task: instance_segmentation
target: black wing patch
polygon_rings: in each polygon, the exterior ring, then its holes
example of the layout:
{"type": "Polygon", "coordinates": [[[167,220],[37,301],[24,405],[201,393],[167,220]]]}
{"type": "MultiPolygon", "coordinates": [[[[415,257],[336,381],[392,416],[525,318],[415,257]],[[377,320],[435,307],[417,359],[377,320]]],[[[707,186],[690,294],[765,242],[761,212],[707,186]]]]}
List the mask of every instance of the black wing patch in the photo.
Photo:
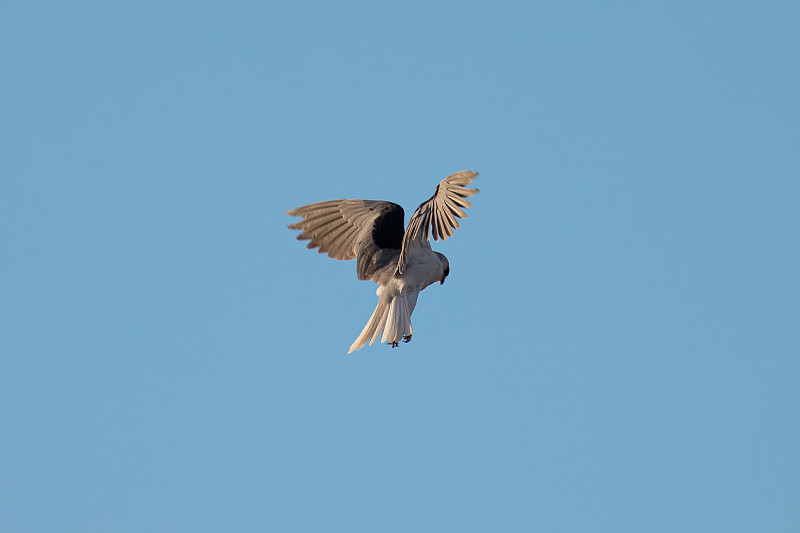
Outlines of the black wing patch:
{"type": "Polygon", "coordinates": [[[371,230],[370,237],[362,239],[358,244],[357,261],[357,277],[361,280],[371,280],[380,269],[388,265],[396,265],[402,246],[404,231],[404,210],[400,205],[388,203],[389,207],[375,219],[371,230]]]}
{"type": "Polygon", "coordinates": [[[372,239],[377,246],[381,248],[401,249],[404,233],[404,211],[402,207],[396,204],[391,204],[391,208],[376,218],[373,224],[372,233],[372,239]]]}

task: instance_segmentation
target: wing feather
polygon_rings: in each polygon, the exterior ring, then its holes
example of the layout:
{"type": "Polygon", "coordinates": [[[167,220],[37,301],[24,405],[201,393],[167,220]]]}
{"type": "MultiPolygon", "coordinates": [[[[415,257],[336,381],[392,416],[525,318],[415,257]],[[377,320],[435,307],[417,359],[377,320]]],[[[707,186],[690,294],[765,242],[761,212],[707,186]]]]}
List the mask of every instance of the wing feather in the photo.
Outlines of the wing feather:
{"type": "Polygon", "coordinates": [[[342,260],[358,259],[357,272],[359,279],[370,279],[382,268],[391,263],[396,264],[402,244],[404,215],[402,207],[390,202],[371,200],[342,199],[311,204],[285,212],[289,215],[303,217],[300,221],[290,224],[288,228],[301,231],[297,239],[310,241],[307,246],[309,249],[318,248],[320,253],[326,253],[329,257],[342,260]]]}
{"type": "Polygon", "coordinates": [[[420,205],[410,219],[403,238],[402,249],[398,263],[397,271],[402,274],[406,266],[406,252],[412,242],[427,242],[432,234],[434,240],[444,240],[454,235],[454,229],[460,228],[456,218],[467,218],[466,213],[460,208],[469,208],[472,204],[467,198],[479,192],[476,188],[466,188],[479,174],[472,171],[461,171],[444,178],[438,185],[434,194],[430,199],[420,205]]]}
{"type": "Polygon", "coordinates": [[[341,245],[337,246],[337,240],[353,228],[347,221],[340,221],[336,225],[330,224],[328,227],[328,231],[316,235],[316,238],[320,241],[319,252],[322,253],[326,253],[330,250],[335,251],[347,249],[347,242],[345,242],[341,245]]]}
{"type": "MultiPolygon", "coordinates": [[[[342,230],[334,234],[327,236],[330,240],[328,244],[328,249],[333,250],[346,249],[349,244],[357,240],[359,232],[359,228],[357,226],[349,225],[345,225],[342,230]]],[[[322,251],[321,247],[319,251],[322,251]]]]}

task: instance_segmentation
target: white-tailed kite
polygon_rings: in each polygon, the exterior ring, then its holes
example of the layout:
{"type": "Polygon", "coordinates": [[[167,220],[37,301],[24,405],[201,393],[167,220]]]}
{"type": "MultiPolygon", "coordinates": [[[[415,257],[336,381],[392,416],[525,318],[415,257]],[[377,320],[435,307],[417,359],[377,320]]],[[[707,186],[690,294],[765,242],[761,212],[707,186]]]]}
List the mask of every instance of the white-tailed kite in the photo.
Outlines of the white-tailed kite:
{"type": "Polygon", "coordinates": [[[369,346],[381,335],[381,340],[396,348],[400,341],[410,342],[412,335],[411,317],[420,291],[438,280],[442,285],[449,273],[449,262],[443,254],[431,250],[429,234],[436,240],[446,240],[459,225],[456,219],[468,216],[462,209],[472,206],[466,198],[478,193],[478,189],[466,188],[479,174],[472,171],[461,171],[447,177],[441,181],[432,197],[417,208],[404,231],[404,212],[402,206],[386,201],[352,199],[334,200],[307,205],[285,212],[289,215],[302,217],[301,221],[288,225],[290,229],[302,230],[297,240],[309,240],[308,249],[319,248],[319,253],[327,253],[329,257],[341,260],[357,259],[356,268],[358,280],[373,280],[380,285],[376,292],[379,301],[370,319],[347,353],[361,349],[369,340],[369,346]]]}

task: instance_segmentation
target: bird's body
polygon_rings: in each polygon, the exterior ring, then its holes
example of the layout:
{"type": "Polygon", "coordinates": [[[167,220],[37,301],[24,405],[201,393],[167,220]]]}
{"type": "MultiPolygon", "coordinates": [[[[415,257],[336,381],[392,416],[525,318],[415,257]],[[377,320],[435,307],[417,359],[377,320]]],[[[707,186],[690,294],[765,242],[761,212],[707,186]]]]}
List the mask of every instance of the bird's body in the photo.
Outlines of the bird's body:
{"type": "Polygon", "coordinates": [[[303,217],[302,221],[292,224],[288,228],[303,230],[298,239],[311,241],[308,246],[337,259],[357,259],[357,277],[362,280],[372,280],[380,285],[376,292],[379,300],[374,312],[348,353],[359,349],[367,343],[371,344],[378,338],[394,347],[401,341],[409,342],[412,335],[411,317],[420,291],[437,281],[443,283],[449,272],[449,262],[444,255],[432,250],[429,240],[431,232],[435,240],[453,235],[453,229],[459,227],[456,218],[467,218],[461,208],[472,205],[465,199],[479,191],[465,188],[478,174],[471,171],[462,171],[449,176],[440,183],[433,197],[419,206],[403,232],[403,208],[390,202],[367,200],[335,200],[308,205],[286,212],[290,215],[303,217]]]}

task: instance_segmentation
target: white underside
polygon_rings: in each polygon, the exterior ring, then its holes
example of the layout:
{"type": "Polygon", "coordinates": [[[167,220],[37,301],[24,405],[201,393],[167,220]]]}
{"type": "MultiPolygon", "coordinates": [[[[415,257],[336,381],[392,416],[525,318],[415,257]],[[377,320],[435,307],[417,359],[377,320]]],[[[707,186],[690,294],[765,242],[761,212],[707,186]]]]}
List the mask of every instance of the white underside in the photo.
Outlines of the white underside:
{"type": "Polygon", "coordinates": [[[419,292],[442,277],[442,266],[438,256],[432,250],[426,241],[423,245],[416,245],[409,251],[406,269],[399,278],[392,275],[394,267],[387,271],[386,276],[381,276],[380,285],[376,292],[379,301],[371,317],[357,338],[350,347],[348,353],[358,350],[368,342],[370,346],[380,337],[381,343],[398,343],[413,333],[411,316],[415,308],[419,292]]]}

